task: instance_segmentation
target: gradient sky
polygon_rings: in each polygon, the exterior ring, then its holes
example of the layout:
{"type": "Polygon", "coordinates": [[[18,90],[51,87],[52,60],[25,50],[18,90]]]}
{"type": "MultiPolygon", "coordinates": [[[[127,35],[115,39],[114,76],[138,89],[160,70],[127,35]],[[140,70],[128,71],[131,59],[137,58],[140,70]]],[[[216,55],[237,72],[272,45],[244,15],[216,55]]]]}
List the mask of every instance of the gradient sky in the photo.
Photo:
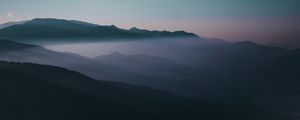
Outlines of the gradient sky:
{"type": "Polygon", "coordinates": [[[109,25],[113,24],[126,29],[134,26],[139,28],[163,30],[184,30],[195,33],[204,37],[215,37],[233,41],[244,40],[252,40],[260,43],[275,44],[280,43],[290,45],[300,44],[300,4],[299,0],[0,0],[0,23],[4,23],[10,21],[16,21],[37,18],[54,18],[73,19],[86,21],[103,25],[109,25]]]}

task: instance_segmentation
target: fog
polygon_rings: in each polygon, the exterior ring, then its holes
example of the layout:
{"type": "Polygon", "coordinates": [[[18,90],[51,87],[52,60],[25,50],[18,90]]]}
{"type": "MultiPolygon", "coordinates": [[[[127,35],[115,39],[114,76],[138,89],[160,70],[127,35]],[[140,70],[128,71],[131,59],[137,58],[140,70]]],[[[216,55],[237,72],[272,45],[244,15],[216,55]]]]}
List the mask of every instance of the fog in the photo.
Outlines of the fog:
{"type": "MultiPolygon", "coordinates": [[[[268,63],[267,59],[274,58],[274,55],[279,55],[286,50],[262,46],[250,42],[238,43],[234,44],[215,39],[198,39],[162,39],[122,41],[120,40],[116,41],[94,42],[88,40],[74,43],[61,41],[61,43],[39,43],[42,47],[36,47],[28,49],[23,49],[26,44],[10,43],[6,45],[1,45],[11,48],[18,45],[17,50],[6,49],[0,50],[2,60],[26,62],[51,65],[65,68],[76,71],[98,80],[105,80],[121,82],[163,90],[184,96],[202,98],[213,98],[217,96],[224,96],[222,94],[235,95],[234,88],[239,87],[234,78],[243,71],[251,69],[255,67],[260,67],[261,63],[268,63]]],[[[228,98],[221,98],[223,100],[228,98]]]]}
{"type": "Polygon", "coordinates": [[[208,49],[213,49],[213,46],[217,46],[221,44],[226,44],[222,41],[211,40],[198,38],[195,39],[183,38],[181,39],[153,39],[139,40],[125,41],[119,40],[116,42],[113,41],[109,42],[81,42],[75,43],[53,44],[44,44],[43,46],[51,50],[62,52],[67,52],[76,53],[91,58],[103,55],[111,54],[116,52],[128,55],[149,55],[154,56],[171,59],[172,61],[180,63],[190,63],[192,59],[198,58],[208,49]]]}
{"type": "Polygon", "coordinates": [[[197,39],[157,39],[155,40],[147,40],[119,42],[98,42],[54,44],[54,43],[41,44],[43,47],[36,47],[28,49],[20,49],[16,51],[6,51],[0,52],[2,60],[27,62],[34,63],[52,65],[62,67],[82,73],[98,80],[105,80],[123,82],[136,85],[145,86],[187,96],[198,96],[199,92],[195,90],[204,88],[198,86],[206,86],[208,83],[205,78],[199,80],[203,75],[197,70],[178,63],[180,60],[185,61],[192,61],[191,56],[198,56],[197,50],[203,46],[205,40],[197,39]],[[42,48],[44,47],[48,48],[49,49],[42,48]]]}
{"type": "Polygon", "coordinates": [[[206,91],[211,88],[211,85],[215,84],[212,78],[207,78],[206,72],[201,72],[202,68],[196,65],[202,63],[204,64],[208,62],[201,62],[198,60],[209,61],[207,55],[213,49],[217,46],[222,46],[228,44],[220,41],[210,41],[206,39],[189,39],[165,39],[121,41],[122,40],[107,42],[80,42],[72,43],[68,42],[56,43],[38,43],[41,47],[33,48],[26,50],[11,51],[0,54],[8,61],[17,61],[34,63],[52,65],[62,67],[79,72],[98,80],[105,80],[129,83],[130,84],[144,86],[174,93],[184,96],[195,97],[200,97],[208,94],[206,91]],[[203,94],[198,94],[200,90],[203,94]]]}
{"type": "Polygon", "coordinates": [[[292,87],[299,84],[294,82],[295,78],[299,78],[298,74],[291,75],[291,73],[297,73],[299,57],[295,56],[293,51],[277,48],[258,45],[250,42],[234,43],[226,43],[221,40],[211,39],[155,39],[151,40],[144,40],[100,42],[54,43],[39,43],[44,47],[34,46],[28,45],[5,41],[0,44],[0,60],[12,61],[36,63],[57,66],[81,73],[97,80],[103,80],[120,82],[157,89],[169,92],[177,95],[199,99],[204,99],[217,102],[234,103],[257,99],[261,93],[274,95],[280,92],[284,87],[282,83],[288,80],[291,84],[287,85],[291,92],[298,90],[298,86],[292,87]],[[282,57],[288,60],[294,60],[294,62],[287,61],[276,63],[282,61],[282,57]],[[273,74],[274,69],[279,74],[273,74]],[[293,55],[289,55],[290,51],[293,55]],[[280,75],[279,77],[273,75],[280,75]]]}

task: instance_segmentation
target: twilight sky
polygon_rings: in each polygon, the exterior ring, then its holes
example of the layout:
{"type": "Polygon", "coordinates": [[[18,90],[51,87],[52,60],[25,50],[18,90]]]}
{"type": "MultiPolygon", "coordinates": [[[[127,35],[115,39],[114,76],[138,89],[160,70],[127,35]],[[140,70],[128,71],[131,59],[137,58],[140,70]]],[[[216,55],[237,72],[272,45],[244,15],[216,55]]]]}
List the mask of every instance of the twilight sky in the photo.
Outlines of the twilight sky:
{"type": "Polygon", "coordinates": [[[300,46],[300,0],[0,0],[0,23],[12,21],[17,21],[35,18],[52,18],[75,19],[105,25],[109,25],[113,24],[126,29],[134,26],[139,28],[163,30],[184,30],[195,33],[204,37],[215,37],[233,41],[244,40],[252,40],[260,43],[273,44],[285,44],[287,47],[296,44],[300,46]]]}

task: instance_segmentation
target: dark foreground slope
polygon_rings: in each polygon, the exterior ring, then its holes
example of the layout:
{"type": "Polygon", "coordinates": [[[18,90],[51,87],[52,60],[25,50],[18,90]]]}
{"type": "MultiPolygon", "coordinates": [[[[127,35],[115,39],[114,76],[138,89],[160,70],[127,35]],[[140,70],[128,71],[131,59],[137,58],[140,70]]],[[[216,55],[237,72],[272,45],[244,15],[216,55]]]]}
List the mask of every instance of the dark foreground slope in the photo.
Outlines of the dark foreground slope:
{"type": "Polygon", "coordinates": [[[255,101],[259,104],[270,110],[286,114],[296,119],[300,118],[299,110],[300,112],[300,88],[299,90],[300,78],[299,72],[300,68],[300,50],[295,50],[276,58],[272,60],[267,64],[266,64],[259,69],[255,71],[249,72],[242,74],[240,80],[245,82],[243,84],[247,84],[248,91],[252,89],[251,93],[255,96],[255,101]]]}
{"type": "Polygon", "coordinates": [[[49,66],[30,64],[0,62],[0,74],[1,78],[0,85],[0,93],[2,98],[0,101],[1,107],[0,109],[1,119],[7,119],[18,120],[22,119],[41,120],[78,120],[107,119],[111,120],[128,119],[176,119],[180,120],[187,119],[191,120],[208,119],[215,120],[224,118],[229,119],[245,119],[243,120],[271,119],[279,118],[276,114],[264,111],[254,106],[245,105],[241,106],[235,106],[201,103],[175,96],[171,94],[156,90],[124,84],[111,82],[97,81],[75,72],[60,68],[49,66]]]}
{"type": "Polygon", "coordinates": [[[178,104],[184,106],[181,98],[161,91],[118,83],[96,81],[78,73],[55,67],[30,64],[24,64],[1,62],[0,67],[1,82],[0,93],[3,99],[1,99],[1,117],[4,119],[53,119],[92,119],[109,118],[113,119],[122,118],[138,118],[142,117],[149,118],[154,117],[152,118],[162,117],[162,115],[154,114],[155,115],[143,116],[155,109],[156,114],[159,111],[178,104]]]}

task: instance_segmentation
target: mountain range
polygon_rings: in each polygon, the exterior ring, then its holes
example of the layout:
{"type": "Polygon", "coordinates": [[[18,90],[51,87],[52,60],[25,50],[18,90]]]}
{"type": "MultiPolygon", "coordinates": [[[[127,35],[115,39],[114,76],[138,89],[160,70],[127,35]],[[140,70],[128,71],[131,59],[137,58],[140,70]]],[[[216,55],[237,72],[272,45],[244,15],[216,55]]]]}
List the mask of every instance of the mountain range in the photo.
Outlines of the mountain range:
{"type": "MultiPolygon", "coordinates": [[[[16,42],[7,40],[0,40],[0,59],[6,61],[25,62],[43,64],[58,66],[74,70],[87,75],[93,78],[113,81],[124,82],[136,85],[145,86],[149,87],[163,90],[171,92],[178,93],[181,95],[198,94],[195,90],[199,84],[195,84],[195,77],[189,74],[194,74],[193,69],[186,68],[168,59],[164,58],[147,55],[126,55],[119,53],[114,53],[106,55],[99,56],[95,58],[88,58],[77,54],[69,53],[57,52],[49,50],[41,46],[21,43],[16,42]]],[[[196,72],[197,76],[201,76],[202,75],[196,72]]]]}
{"type": "Polygon", "coordinates": [[[213,119],[253,119],[257,120],[272,119],[277,120],[288,119],[292,120],[299,119],[300,103],[300,90],[298,86],[300,77],[298,73],[300,56],[299,50],[292,50],[275,47],[264,46],[249,41],[233,43],[229,43],[216,39],[202,39],[195,34],[182,31],[173,32],[163,31],[152,31],[140,29],[134,27],[128,30],[122,29],[115,26],[103,26],[80,21],[44,18],[39,18],[28,21],[6,24],[0,27],[0,38],[11,38],[9,39],[0,39],[0,69],[1,82],[0,87],[2,96],[0,113],[4,113],[2,119],[108,119],[213,119]],[[26,41],[56,41],[60,43],[68,41],[74,42],[89,39],[101,40],[112,39],[167,38],[171,38],[172,42],[164,41],[159,41],[160,46],[143,41],[141,47],[133,50],[140,50],[146,46],[144,50],[159,52],[158,56],[143,54],[125,54],[117,52],[92,58],[82,56],[78,54],[63,52],[58,52],[47,49],[42,46],[29,43],[26,41]],[[197,38],[197,40],[190,40],[180,39],[176,41],[172,39],[185,37],[197,38]],[[183,59],[176,62],[178,56],[183,59]]]}
{"type": "MultiPolygon", "coordinates": [[[[289,118],[298,118],[297,113],[299,103],[291,101],[297,101],[299,97],[299,90],[297,87],[299,75],[297,73],[299,66],[298,62],[299,56],[299,50],[289,50],[273,47],[268,47],[249,42],[243,42],[217,47],[212,51],[207,52],[205,56],[206,60],[198,59],[202,62],[210,62],[209,66],[198,64],[194,67],[182,67],[182,65],[167,59],[148,55],[126,55],[119,53],[114,53],[93,58],[87,58],[76,54],[55,52],[36,45],[13,42],[8,40],[0,40],[0,60],[27,62],[59,66],[78,71],[92,77],[91,79],[83,75],[72,75],[73,71],[49,66],[50,70],[42,70],[43,66],[31,64],[2,63],[2,72],[0,72],[7,80],[12,80],[12,74],[24,78],[31,76],[27,80],[36,79],[46,80],[57,85],[83,92],[95,97],[106,94],[89,83],[81,81],[95,81],[91,83],[97,85],[95,78],[99,80],[108,80],[118,82],[124,82],[135,85],[139,85],[170,92],[178,95],[200,99],[216,104],[216,103],[229,104],[230,109],[248,108],[247,112],[242,112],[241,115],[246,113],[257,115],[254,111],[263,114],[270,114],[275,117],[274,112],[289,118]],[[6,73],[12,71],[14,73],[6,73]]],[[[126,98],[119,98],[126,101],[121,101],[121,104],[128,105],[136,104],[138,106],[145,104],[138,101],[131,101],[126,98]]],[[[125,86],[124,91],[129,89],[127,84],[109,83],[118,86],[125,86]]],[[[120,104],[118,100],[111,99],[105,95],[106,100],[120,104]]],[[[163,92],[157,93],[167,94],[171,98],[176,96],[163,92]]],[[[201,107],[208,109],[215,109],[210,106],[203,107],[201,103],[201,107]]],[[[271,118],[268,115],[259,115],[259,117],[264,117],[271,118]]],[[[117,95],[121,92],[114,92],[108,92],[117,95]]],[[[108,87],[113,90],[120,88],[108,87]]],[[[146,91],[136,89],[132,91],[146,91]]],[[[140,93],[146,96],[151,96],[144,93],[140,93]]],[[[154,104],[159,106],[160,102],[154,104]]],[[[216,109],[226,109],[220,107],[216,109]]],[[[144,99],[153,99],[148,97],[144,99]]],[[[173,98],[180,100],[181,98],[173,98]]],[[[36,81],[29,83],[36,83],[36,81]]]]}
{"type": "Polygon", "coordinates": [[[198,38],[198,36],[194,34],[183,31],[177,31],[173,32],[165,31],[152,31],[139,29],[135,27],[129,30],[122,29],[115,26],[114,25],[110,26],[103,26],[89,23],[80,21],[48,18],[37,18],[32,20],[21,23],[16,24],[12,24],[1,29],[0,30],[0,38],[4,39],[23,40],[21,39],[40,40],[44,40],[51,39],[58,40],[73,39],[71,40],[80,39],[100,40],[109,39],[123,39],[158,38],[178,38],[187,37],[198,38]]]}

